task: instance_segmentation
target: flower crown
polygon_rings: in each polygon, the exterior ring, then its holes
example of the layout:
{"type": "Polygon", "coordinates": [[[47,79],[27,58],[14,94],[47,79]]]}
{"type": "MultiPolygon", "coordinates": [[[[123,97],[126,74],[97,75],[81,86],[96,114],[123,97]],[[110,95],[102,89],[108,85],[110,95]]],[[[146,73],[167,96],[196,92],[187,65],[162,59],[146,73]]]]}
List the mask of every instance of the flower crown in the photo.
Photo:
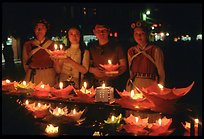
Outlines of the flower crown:
{"type": "Polygon", "coordinates": [[[134,29],[137,27],[138,28],[147,28],[147,27],[146,23],[145,23],[141,21],[135,21],[137,22],[133,22],[131,25],[131,28],[134,29]]]}

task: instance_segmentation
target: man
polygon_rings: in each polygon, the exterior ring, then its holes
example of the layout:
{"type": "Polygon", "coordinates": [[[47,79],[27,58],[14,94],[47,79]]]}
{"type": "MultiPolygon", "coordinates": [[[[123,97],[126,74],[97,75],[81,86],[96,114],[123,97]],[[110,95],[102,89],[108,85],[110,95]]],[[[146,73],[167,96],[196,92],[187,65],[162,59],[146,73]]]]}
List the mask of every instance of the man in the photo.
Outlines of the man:
{"type": "Polygon", "coordinates": [[[99,24],[96,24],[93,30],[94,35],[97,37],[98,41],[94,42],[96,43],[91,43],[89,47],[90,53],[90,65],[89,72],[93,74],[95,79],[93,83],[94,85],[94,87],[101,86],[103,82],[104,83],[108,86],[111,86],[121,91],[125,88],[121,83],[122,79],[121,80],[121,75],[125,72],[127,68],[126,65],[126,61],[125,54],[120,44],[109,39],[110,28],[106,25],[97,23],[99,24]],[[108,60],[111,60],[112,64],[119,64],[118,72],[117,72],[113,74],[107,74],[107,72],[99,65],[102,64],[108,64],[108,60]]]}

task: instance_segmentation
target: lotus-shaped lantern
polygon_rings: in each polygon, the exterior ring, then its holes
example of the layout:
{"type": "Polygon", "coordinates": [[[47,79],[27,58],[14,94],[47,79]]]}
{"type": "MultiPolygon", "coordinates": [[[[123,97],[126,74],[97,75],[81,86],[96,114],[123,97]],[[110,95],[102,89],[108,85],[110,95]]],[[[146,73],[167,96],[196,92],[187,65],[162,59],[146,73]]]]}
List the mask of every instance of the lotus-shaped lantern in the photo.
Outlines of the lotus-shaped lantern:
{"type": "Polygon", "coordinates": [[[191,126],[190,122],[185,121],[185,123],[181,122],[182,125],[185,129],[184,136],[190,136],[190,130],[191,126]]]}
{"type": "Polygon", "coordinates": [[[175,102],[177,102],[177,100],[188,93],[191,89],[194,83],[193,81],[192,84],[185,88],[180,88],[176,89],[176,88],[171,89],[167,88],[160,88],[156,83],[146,88],[142,88],[141,90],[144,96],[151,102],[155,105],[151,110],[158,112],[167,113],[167,114],[175,112],[176,109],[175,102]]]}
{"type": "Polygon", "coordinates": [[[11,80],[5,79],[7,80],[2,80],[2,91],[15,91],[14,84],[14,82],[9,81],[11,80]]]}
{"type": "Polygon", "coordinates": [[[14,81],[14,87],[16,88],[17,92],[22,93],[29,93],[33,92],[33,90],[35,86],[36,85],[31,82],[26,83],[26,81],[18,82],[14,81]]]}
{"type": "Polygon", "coordinates": [[[50,88],[49,84],[44,84],[41,82],[36,86],[34,88],[34,92],[30,94],[33,96],[42,97],[46,97],[51,96],[50,92],[51,90],[51,86],[50,88]]]}
{"type": "Polygon", "coordinates": [[[59,89],[55,89],[53,86],[51,89],[51,94],[52,94],[57,97],[60,98],[68,98],[68,96],[74,88],[72,85],[69,85],[65,88],[59,89]]]}
{"type": "Polygon", "coordinates": [[[56,127],[51,124],[50,124],[46,126],[45,132],[50,136],[57,135],[59,127],[60,126],[56,126],[56,127]]]}
{"type": "Polygon", "coordinates": [[[122,114],[119,114],[119,116],[115,116],[113,115],[106,120],[103,121],[107,124],[119,124],[122,119],[122,114]]]}

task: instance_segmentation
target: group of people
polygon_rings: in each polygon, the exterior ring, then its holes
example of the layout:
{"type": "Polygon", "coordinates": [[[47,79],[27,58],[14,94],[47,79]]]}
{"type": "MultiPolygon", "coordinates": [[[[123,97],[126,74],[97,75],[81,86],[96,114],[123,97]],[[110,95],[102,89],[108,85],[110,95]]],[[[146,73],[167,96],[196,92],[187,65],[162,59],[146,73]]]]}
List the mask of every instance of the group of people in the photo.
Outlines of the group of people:
{"type": "Polygon", "coordinates": [[[110,39],[109,37],[110,27],[103,23],[96,23],[93,29],[93,33],[97,38],[98,40],[89,44],[88,49],[83,42],[80,28],[74,26],[68,29],[67,39],[68,37],[68,45],[66,51],[65,49],[66,58],[62,59],[51,56],[49,50],[53,51],[55,42],[47,38],[46,34],[49,28],[47,21],[43,19],[37,21],[34,26],[35,38],[24,43],[22,60],[24,69],[26,73],[25,78],[26,82],[31,81],[36,84],[40,83],[41,81],[45,84],[48,84],[53,87],[61,81],[73,81],[76,88],[81,88],[83,80],[85,80],[89,83],[89,87],[93,86],[96,87],[104,83],[108,86],[111,86],[120,91],[126,90],[129,91],[135,87],[146,87],[155,82],[164,85],[165,81],[164,58],[162,50],[160,48],[149,42],[148,38],[149,36],[149,30],[147,25],[140,21],[131,24],[133,32],[134,39],[137,44],[135,46],[131,46],[126,53],[120,43],[110,39]],[[106,64],[110,58],[113,64],[119,64],[118,72],[108,75],[104,68],[99,65],[106,64]],[[129,75],[127,80],[123,85],[124,79],[122,75],[128,70],[129,75]]]}

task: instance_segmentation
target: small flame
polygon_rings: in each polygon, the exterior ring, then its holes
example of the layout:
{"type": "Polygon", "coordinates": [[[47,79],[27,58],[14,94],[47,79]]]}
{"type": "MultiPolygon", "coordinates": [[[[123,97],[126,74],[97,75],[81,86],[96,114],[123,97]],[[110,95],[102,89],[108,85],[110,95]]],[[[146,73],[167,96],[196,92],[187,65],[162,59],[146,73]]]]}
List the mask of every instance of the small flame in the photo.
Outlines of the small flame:
{"type": "Polygon", "coordinates": [[[73,114],[76,114],[76,109],[73,109],[73,114]]]}
{"type": "Polygon", "coordinates": [[[162,122],[161,118],[158,119],[159,126],[161,126],[162,122]]]}
{"type": "Polygon", "coordinates": [[[42,105],[39,103],[36,105],[39,107],[42,105]]]}
{"type": "Polygon", "coordinates": [[[25,87],[26,85],[26,81],[23,81],[22,83],[25,87]]]}
{"type": "Polygon", "coordinates": [[[57,50],[58,49],[58,45],[56,44],[54,44],[54,49],[57,50]]]}
{"type": "Polygon", "coordinates": [[[43,83],[41,86],[41,88],[44,88],[45,87],[43,83]]]}
{"type": "Polygon", "coordinates": [[[45,130],[45,132],[49,134],[58,133],[58,128],[60,127],[56,126],[55,128],[52,124],[51,124],[47,125],[47,126],[45,130]]]}
{"type": "Polygon", "coordinates": [[[63,83],[61,81],[59,84],[60,89],[63,89],[63,83]]]}
{"type": "Polygon", "coordinates": [[[84,87],[86,90],[87,86],[87,83],[85,81],[84,83],[84,87]]]}
{"type": "Polygon", "coordinates": [[[26,99],[25,104],[28,105],[29,103],[28,99],[27,101],[26,99]]]}
{"type": "Polygon", "coordinates": [[[64,49],[63,48],[63,45],[61,43],[60,45],[60,50],[64,49]]]}
{"type": "Polygon", "coordinates": [[[139,118],[137,117],[135,117],[136,123],[138,123],[139,118]]]}
{"type": "Polygon", "coordinates": [[[111,121],[114,122],[114,116],[112,114],[111,121]]]}
{"type": "Polygon", "coordinates": [[[131,94],[130,94],[133,99],[134,96],[134,90],[131,90],[131,94]]]}
{"type": "Polygon", "coordinates": [[[6,79],[6,83],[10,83],[10,80],[6,79]]]}
{"type": "Polygon", "coordinates": [[[159,84],[158,85],[161,90],[163,90],[163,85],[159,84]]]}
{"type": "Polygon", "coordinates": [[[102,86],[103,90],[105,87],[105,83],[103,83],[102,86]]]}
{"type": "Polygon", "coordinates": [[[111,60],[108,60],[108,63],[111,64],[112,64],[111,60]]]}

